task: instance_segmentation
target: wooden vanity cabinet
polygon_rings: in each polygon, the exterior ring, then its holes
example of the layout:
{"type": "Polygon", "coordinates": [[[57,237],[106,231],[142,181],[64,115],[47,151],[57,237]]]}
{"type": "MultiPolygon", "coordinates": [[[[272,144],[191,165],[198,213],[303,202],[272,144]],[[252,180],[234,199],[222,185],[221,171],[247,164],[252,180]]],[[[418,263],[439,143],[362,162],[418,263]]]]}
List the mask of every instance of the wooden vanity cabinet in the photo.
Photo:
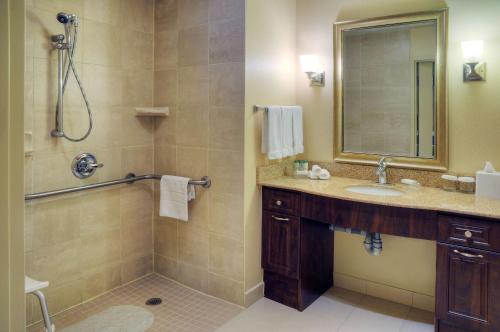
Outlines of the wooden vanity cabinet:
{"type": "Polygon", "coordinates": [[[497,232],[500,225],[492,222],[467,218],[451,216],[439,216],[440,228],[439,239],[443,241],[438,243],[437,248],[436,312],[437,318],[436,332],[489,332],[500,331],[500,253],[489,250],[476,249],[477,247],[490,248],[499,248],[500,238],[491,237],[490,235],[497,232]]]}
{"type": "Polygon", "coordinates": [[[436,318],[436,332],[500,332],[500,220],[480,218],[434,211],[363,203],[285,190],[263,187],[262,244],[262,266],[264,270],[265,296],[276,301],[302,311],[324,292],[333,285],[333,241],[332,230],[335,226],[406,237],[437,241],[436,318]]]}
{"type": "Polygon", "coordinates": [[[300,194],[293,192],[279,190],[263,189],[262,241],[262,255],[261,264],[264,270],[265,296],[276,301],[302,311],[333,285],[333,237],[328,224],[306,219],[300,217],[300,194]]]}

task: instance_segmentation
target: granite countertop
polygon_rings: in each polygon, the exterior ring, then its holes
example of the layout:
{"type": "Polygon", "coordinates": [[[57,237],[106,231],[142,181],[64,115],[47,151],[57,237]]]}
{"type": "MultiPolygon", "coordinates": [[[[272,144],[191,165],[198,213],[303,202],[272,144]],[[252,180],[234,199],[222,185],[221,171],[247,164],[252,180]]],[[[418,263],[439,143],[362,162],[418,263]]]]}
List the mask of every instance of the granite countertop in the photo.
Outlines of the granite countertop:
{"type": "Polygon", "coordinates": [[[388,185],[394,188],[404,192],[402,196],[374,196],[370,195],[353,193],[345,190],[345,187],[355,185],[376,185],[373,181],[355,179],[338,177],[333,177],[329,180],[312,180],[305,178],[280,177],[275,179],[258,181],[258,184],[262,186],[292,190],[322,196],[352,201],[401,207],[449,212],[463,214],[500,219],[500,200],[495,200],[483,198],[478,198],[473,194],[467,194],[456,192],[448,192],[441,189],[421,186],[411,186],[400,184],[394,184],[388,185]]]}

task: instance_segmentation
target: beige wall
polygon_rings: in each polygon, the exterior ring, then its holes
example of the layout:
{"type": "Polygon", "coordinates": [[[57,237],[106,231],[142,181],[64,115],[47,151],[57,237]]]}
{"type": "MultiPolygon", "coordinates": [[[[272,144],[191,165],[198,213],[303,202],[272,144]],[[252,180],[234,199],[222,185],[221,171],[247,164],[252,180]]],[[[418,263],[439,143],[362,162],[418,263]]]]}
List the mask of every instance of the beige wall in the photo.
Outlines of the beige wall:
{"type": "Polygon", "coordinates": [[[260,152],[260,131],[262,119],[262,112],[253,113],[252,105],[257,104],[267,105],[271,104],[292,105],[296,103],[295,94],[295,66],[296,62],[295,43],[295,20],[296,16],[295,1],[285,0],[268,1],[264,0],[247,0],[246,27],[245,122],[245,260],[245,278],[246,306],[252,303],[262,295],[262,271],[260,266],[261,248],[261,219],[260,191],[256,184],[256,167],[265,163],[265,158],[260,152]]]}
{"type": "MultiPolygon", "coordinates": [[[[96,1],[78,0],[65,1],[37,0],[28,2],[27,12],[25,111],[25,130],[33,133],[33,154],[25,157],[25,192],[37,192],[109,180],[123,177],[126,173],[147,174],[153,172],[153,124],[151,119],[135,117],[135,106],[151,106],[153,97],[153,0],[96,1]],[[63,33],[63,26],[56,21],[56,14],[61,11],[77,14],[80,18],[80,31],[75,63],[85,88],[94,114],[94,130],[88,139],[80,143],[50,137],[49,132],[53,129],[56,100],[57,57],[49,42],[50,35],[63,33]],[[80,152],[92,152],[105,166],[89,179],[80,180],[73,176],[70,169],[71,160],[80,152]]],[[[46,292],[50,310],[53,314],[84,301],[112,288],[152,272],[152,230],[153,192],[151,183],[139,183],[33,201],[26,204],[25,240],[26,274],[34,278],[51,282],[46,292]]],[[[76,138],[84,133],[88,125],[86,110],[72,75],[65,97],[65,132],[76,138]]],[[[34,298],[30,295],[27,309],[28,323],[40,319],[40,310],[34,298]]]]}
{"type": "Polygon", "coordinates": [[[1,48],[0,57],[0,154],[4,157],[0,169],[0,264],[1,268],[0,277],[0,330],[7,332],[23,331],[25,322],[24,297],[23,212],[23,155],[22,151],[23,139],[23,114],[22,110],[24,101],[23,95],[24,65],[24,43],[15,41],[24,40],[24,2],[16,1],[0,0],[0,42],[1,48]]]}
{"type": "MultiPolygon", "coordinates": [[[[338,20],[372,17],[408,12],[449,7],[449,27],[448,86],[450,141],[450,169],[455,172],[471,173],[482,166],[485,160],[490,160],[500,166],[500,156],[495,142],[500,139],[498,127],[500,116],[497,93],[500,83],[500,77],[494,73],[500,63],[500,59],[494,55],[500,51],[500,27],[497,23],[497,14],[500,10],[500,2],[493,0],[485,0],[472,7],[468,0],[433,1],[393,0],[355,1],[297,0],[297,54],[311,53],[318,54],[324,62],[327,75],[327,87],[320,89],[309,89],[306,77],[297,68],[297,102],[305,107],[305,149],[307,159],[333,161],[333,84],[332,80],[333,64],[333,23],[338,20]],[[489,69],[487,82],[479,83],[463,83],[461,78],[462,62],[460,41],[473,39],[485,39],[485,59],[489,69]]],[[[393,259],[377,258],[355,254],[360,250],[361,244],[359,237],[343,235],[336,236],[336,272],[401,288],[422,294],[433,295],[434,291],[435,251],[435,244],[427,241],[418,241],[394,237],[383,237],[385,241],[385,256],[394,255],[393,259]],[[424,283],[415,279],[413,275],[420,275],[424,283]],[[377,274],[371,272],[376,264],[377,274]],[[395,252],[387,253],[392,247],[395,252]]]]}
{"type": "MultiPolygon", "coordinates": [[[[155,217],[155,271],[196,289],[238,304],[244,303],[243,223],[243,138],[245,46],[245,0],[192,1],[178,0],[157,0],[155,6],[156,17],[155,44],[154,106],[170,106],[170,116],[164,119],[157,119],[155,126],[155,171],[160,174],[174,174],[197,179],[209,174],[213,182],[211,189],[196,188],[196,199],[189,203],[189,223],[166,218],[155,217]]],[[[156,203],[160,199],[156,190],[156,203]]],[[[156,207],[154,216],[159,215],[156,207]]]]}

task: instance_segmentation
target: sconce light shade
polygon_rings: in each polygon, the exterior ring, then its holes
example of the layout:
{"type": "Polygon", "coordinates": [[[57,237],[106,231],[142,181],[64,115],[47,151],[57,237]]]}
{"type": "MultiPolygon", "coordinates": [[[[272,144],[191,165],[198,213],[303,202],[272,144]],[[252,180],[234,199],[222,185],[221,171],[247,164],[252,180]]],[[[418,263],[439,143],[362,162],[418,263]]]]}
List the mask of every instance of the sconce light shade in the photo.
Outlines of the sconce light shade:
{"type": "Polygon", "coordinates": [[[301,55],[300,58],[300,62],[301,68],[304,73],[308,73],[317,72],[320,70],[319,61],[319,57],[315,55],[301,55]]]}
{"type": "Polygon", "coordinates": [[[484,41],[482,40],[476,40],[472,41],[465,41],[461,43],[463,55],[466,61],[479,61],[482,57],[484,49],[484,41]]]}
{"type": "Polygon", "coordinates": [[[325,86],[325,72],[321,69],[318,55],[300,55],[300,63],[302,71],[307,74],[310,80],[312,86],[325,86]]]}
{"type": "Polygon", "coordinates": [[[473,41],[465,41],[461,43],[462,48],[463,56],[466,62],[463,66],[463,82],[476,81],[484,81],[486,76],[486,64],[481,61],[483,55],[484,47],[484,40],[475,40],[473,41]]]}

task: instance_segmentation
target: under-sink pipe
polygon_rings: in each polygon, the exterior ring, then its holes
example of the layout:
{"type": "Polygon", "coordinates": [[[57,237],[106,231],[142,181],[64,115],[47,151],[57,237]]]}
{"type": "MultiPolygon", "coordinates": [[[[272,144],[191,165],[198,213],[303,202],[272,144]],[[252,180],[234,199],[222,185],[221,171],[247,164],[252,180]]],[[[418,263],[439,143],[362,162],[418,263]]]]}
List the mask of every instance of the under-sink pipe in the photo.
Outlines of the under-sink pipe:
{"type": "Polygon", "coordinates": [[[372,256],[380,256],[382,252],[383,246],[383,242],[380,233],[370,233],[366,231],[358,229],[347,228],[343,227],[336,226],[332,229],[335,231],[338,231],[350,234],[355,234],[365,236],[365,240],[363,241],[363,245],[368,254],[372,256]]]}
{"type": "Polygon", "coordinates": [[[367,233],[365,239],[363,243],[364,246],[366,251],[372,256],[380,256],[383,248],[383,244],[380,233],[367,233]]]}

